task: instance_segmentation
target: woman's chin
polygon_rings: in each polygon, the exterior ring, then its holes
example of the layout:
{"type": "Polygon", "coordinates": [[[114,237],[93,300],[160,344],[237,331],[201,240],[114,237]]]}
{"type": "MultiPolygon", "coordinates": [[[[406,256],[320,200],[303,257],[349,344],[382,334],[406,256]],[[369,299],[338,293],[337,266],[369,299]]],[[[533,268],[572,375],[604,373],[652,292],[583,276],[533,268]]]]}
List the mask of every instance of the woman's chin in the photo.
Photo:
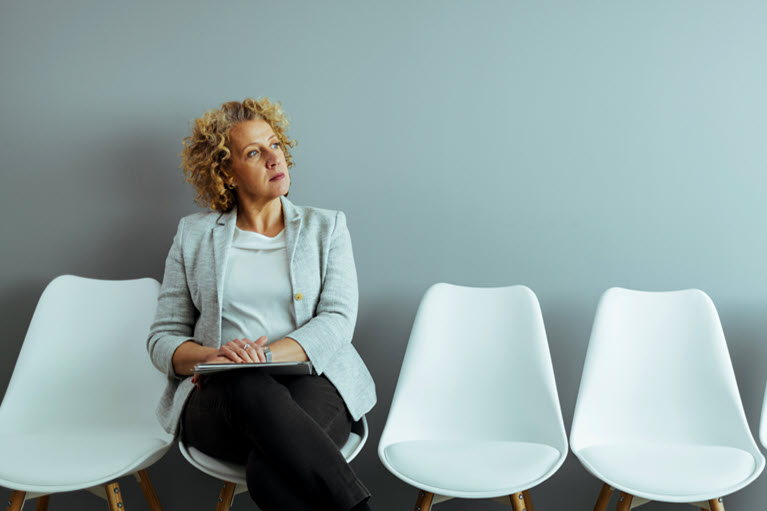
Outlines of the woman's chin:
{"type": "Polygon", "coordinates": [[[289,180],[283,179],[276,183],[274,183],[278,185],[275,190],[276,197],[286,196],[289,191],[290,185],[289,180]]]}

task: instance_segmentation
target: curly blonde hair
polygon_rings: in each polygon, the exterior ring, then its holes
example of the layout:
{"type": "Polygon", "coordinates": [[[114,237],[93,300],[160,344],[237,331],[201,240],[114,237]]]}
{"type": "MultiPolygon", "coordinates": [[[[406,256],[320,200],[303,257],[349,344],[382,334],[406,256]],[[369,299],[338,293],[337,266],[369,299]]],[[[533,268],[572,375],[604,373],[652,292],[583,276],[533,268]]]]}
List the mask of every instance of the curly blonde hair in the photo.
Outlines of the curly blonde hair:
{"type": "Polygon", "coordinates": [[[230,133],[232,128],[241,122],[260,119],[267,122],[277,136],[289,169],[293,166],[290,148],[295,147],[296,142],[287,136],[289,122],[279,102],[272,102],[265,98],[258,100],[248,98],[241,102],[235,101],[223,103],[221,108],[208,110],[199,118],[195,120],[191,135],[183,139],[184,149],[180,155],[182,159],[181,167],[186,177],[185,181],[191,184],[196,190],[195,202],[200,206],[223,212],[229,211],[237,204],[236,194],[227,184],[231,164],[230,133]]]}

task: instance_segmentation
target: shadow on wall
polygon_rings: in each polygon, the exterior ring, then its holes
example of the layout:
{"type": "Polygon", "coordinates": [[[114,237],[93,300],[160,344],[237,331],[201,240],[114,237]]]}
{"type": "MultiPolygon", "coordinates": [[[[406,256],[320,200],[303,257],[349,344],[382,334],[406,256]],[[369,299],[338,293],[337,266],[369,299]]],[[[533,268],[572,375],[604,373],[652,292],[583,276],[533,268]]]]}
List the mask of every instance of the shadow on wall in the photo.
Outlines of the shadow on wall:
{"type": "Polygon", "coordinates": [[[90,261],[104,272],[104,278],[135,278],[139,276],[151,276],[161,281],[164,264],[179,219],[194,210],[191,187],[185,183],[175,148],[180,149],[180,142],[160,133],[148,133],[143,129],[130,136],[122,137],[120,143],[115,143],[108,156],[111,171],[100,184],[104,195],[113,199],[106,207],[114,207],[110,214],[104,216],[109,220],[101,226],[101,236],[95,243],[95,251],[90,261]]]}
{"type": "Polygon", "coordinates": [[[767,347],[763,316],[764,309],[757,303],[740,303],[734,304],[730,300],[726,306],[718,307],[719,313],[742,400],[751,429],[755,439],[759,442],[759,424],[767,374],[767,347]]]}
{"type": "Polygon", "coordinates": [[[4,316],[9,319],[3,322],[3,341],[2,356],[0,356],[0,387],[2,391],[0,395],[0,403],[4,396],[14,367],[35,308],[42,292],[48,281],[28,281],[2,290],[0,294],[0,310],[4,311],[4,316]]]}
{"type": "Polygon", "coordinates": [[[100,149],[94,154],[82,148],[70,148],[71,159],[61,163],[62,168],[79,169],[70,181],[54,174],[44,195],[38,216],[25,215],[18,223],[19,243],[25,244],[25,236],[32,252],[19,261],[9,261],[23,277],[9,278],[0,293],[0,306],[4,328],[4,342],[0,348],[0,391],[4,394],[38,300],[46,285],[58,275],[72,274],[93,278],[117,280],[150,277],[161,280],[165,260],[179,218],[191,210],[191,192],[183,181],[176,154],[167,148],[180,146],[178,142],[161,133],[149,133],[143,128],[130,135],[108,134],[108,143],[100,143],[97,136],[88,143],[100,149]],[[34,243],[41,243],[37,237],[46,240],[42,250],[34,243]]]}

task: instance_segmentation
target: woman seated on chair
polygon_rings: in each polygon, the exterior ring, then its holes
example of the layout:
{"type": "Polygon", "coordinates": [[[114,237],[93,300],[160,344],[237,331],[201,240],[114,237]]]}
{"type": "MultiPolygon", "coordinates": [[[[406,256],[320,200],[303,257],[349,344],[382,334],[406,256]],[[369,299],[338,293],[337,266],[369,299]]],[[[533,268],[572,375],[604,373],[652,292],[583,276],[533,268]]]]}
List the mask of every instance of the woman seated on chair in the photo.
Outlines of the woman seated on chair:
{"type": "Polygon", "coordinates": [[[350,237],[343,212],[296,206],[286,199],[290,187],[291,149],[295,144],[287,135],[288,122],[279,104],[265,99],[226,103],[195,120],[191,135],[185,139],[181,162],[187,181],[196,188],[198,204],[212,209],[182,218],[168,255],[154,323],[147,344],[153,363],[168,375],[168,385],[158,408],[159,419],[169,432],[175,433],[180,423],[184,442],[211,456],[246,465],[247,489],[262,510],[368,510],[369,493],[347,464],[339,449],[348,438],[352,423],[370,410],[376,401],[373,379],[351,343],[357,310],[358,290],[350,237]],[[274,376],[258,369],[223,372],[202,378],[192,376],[196,363],[256,363],[310,360],[316,374],[274,376]]]}

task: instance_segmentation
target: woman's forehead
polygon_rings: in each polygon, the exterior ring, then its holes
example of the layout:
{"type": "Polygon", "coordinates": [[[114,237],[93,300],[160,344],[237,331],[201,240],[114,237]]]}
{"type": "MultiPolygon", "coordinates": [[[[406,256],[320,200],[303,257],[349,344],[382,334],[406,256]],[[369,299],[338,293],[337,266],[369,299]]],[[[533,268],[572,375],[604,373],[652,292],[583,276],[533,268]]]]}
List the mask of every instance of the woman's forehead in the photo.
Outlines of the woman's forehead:
{"type": "Polygon", "coordinates": [[[239,147],[244,147],[256,143],[265,143],[275,135],[273,130],[267,121],[260,119],[244,121],[233,127],[230,133],[230,137],[234,144],[239,147]]]}

